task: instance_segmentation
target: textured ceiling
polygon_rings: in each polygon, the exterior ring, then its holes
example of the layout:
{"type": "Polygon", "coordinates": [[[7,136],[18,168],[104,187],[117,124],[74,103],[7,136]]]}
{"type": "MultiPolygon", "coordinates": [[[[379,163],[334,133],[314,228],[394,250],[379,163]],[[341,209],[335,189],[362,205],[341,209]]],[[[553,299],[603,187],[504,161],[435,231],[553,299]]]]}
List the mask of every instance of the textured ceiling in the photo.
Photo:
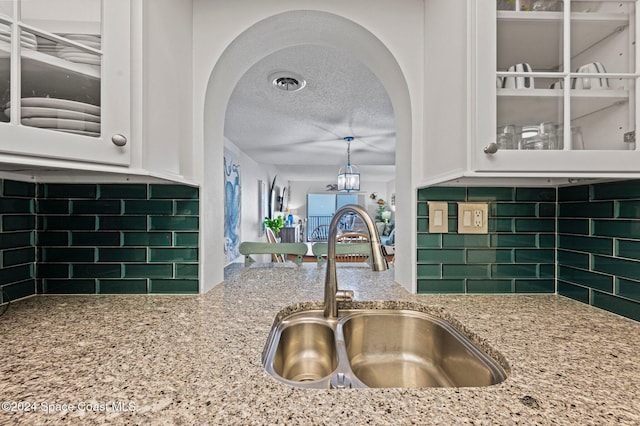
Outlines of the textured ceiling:
{"type": "Polygon", "coordinates": [[[367,67],[338,50],[317,45],[301,45],[280,50],[259,61],[242,76],[231,96],[225,118],[225,136],[244,152],[258,162],[277,166],[300,180],[335,179],[338,168],[346,162],[346,143],[343,138],[350,135],[355,138],[351,143],[351,162],[361,167],[362,179],[385,181],[393,179],[395,174],[395,123],[392,105],[384,88],[378,79],[367,67]],[[296,92],[287,92],[274,87],[269,77],[283,71],[290,71],[306,79],[306,87],[296,92]]]}

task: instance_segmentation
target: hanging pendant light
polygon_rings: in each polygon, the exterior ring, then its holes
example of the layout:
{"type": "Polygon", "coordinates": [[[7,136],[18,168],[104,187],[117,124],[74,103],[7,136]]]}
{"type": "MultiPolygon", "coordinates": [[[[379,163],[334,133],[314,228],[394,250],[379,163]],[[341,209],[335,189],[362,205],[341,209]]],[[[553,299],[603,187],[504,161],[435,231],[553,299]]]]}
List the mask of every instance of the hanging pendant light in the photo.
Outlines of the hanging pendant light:
{"type": "Polygon", "coordinates": [[[346,167],[340,168],[338,175],[338,190],[347,192],[360,190],[360,175],[359,171],[357,167],[351,164],[350,159],[350,143],[354,138],[350,136],[343,138],[347,143],[347,163],[346,167]]]}

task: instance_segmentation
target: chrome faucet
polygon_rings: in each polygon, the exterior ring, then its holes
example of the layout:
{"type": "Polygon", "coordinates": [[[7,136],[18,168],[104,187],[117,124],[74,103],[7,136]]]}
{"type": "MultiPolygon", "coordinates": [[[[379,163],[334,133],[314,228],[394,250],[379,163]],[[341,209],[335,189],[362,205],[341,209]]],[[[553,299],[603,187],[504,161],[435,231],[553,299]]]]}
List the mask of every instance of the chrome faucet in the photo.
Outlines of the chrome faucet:
{"type": "Polygon", "coordinates": [[[336,212],[332,219],[329,229],[327,259],[327,266],[324,295],[324,317],[329,318],[336,318],[338,314],[337,302],[342,301],[351,301],[353,298],[353,291],[349,290],[338,290],[336,267],[336,241],[338,229],[338,225],[342,216],[347,213],[354,213],[359,215],[365,223],[370,237],[371,257],[371,267],[373,271],[382,271],[388,269],[388,265],[385,257],[382,252],[382,248],[379,234],[374,222],[364,208],[358,205],[350,204],[342,207],[336,212]]]}

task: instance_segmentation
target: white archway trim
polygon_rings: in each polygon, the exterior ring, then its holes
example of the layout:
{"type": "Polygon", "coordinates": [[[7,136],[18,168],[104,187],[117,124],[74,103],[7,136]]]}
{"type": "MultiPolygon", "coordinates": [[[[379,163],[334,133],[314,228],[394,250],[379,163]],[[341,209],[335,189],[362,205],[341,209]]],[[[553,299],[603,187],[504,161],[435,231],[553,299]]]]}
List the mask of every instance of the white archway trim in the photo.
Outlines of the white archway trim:
{"type": "Polygon", "coordinates": [[[200,159],[202,169],[200,241],[200,262],[201,292],[205,292],[223,280],[224,257],[223,250],[223,227],[220,222],[224,203],[222,164],[224,141],[224,123],[226,108],[232,92],[239,79],[253,64],[277,50],[298,45],[317,44],[345,51],[370,68],[387,90],[395,112],[397,147],[396,157],[397,181],[396,199],[398,204],[407,208],[397,211],[397,243],[396,280],[410,290],[415,292],[411,246],[415,247],[415,227],[413,223],[414,197],[412,187],[412,112],[409,91],[403,72],[389,49],[373,34],[362,26],[350,20],[331,13],[305,10],[295,10],[267,17],[244,31],[229,44],[211,71],[204,99],[203,124],[203,155],[200,159]]]}

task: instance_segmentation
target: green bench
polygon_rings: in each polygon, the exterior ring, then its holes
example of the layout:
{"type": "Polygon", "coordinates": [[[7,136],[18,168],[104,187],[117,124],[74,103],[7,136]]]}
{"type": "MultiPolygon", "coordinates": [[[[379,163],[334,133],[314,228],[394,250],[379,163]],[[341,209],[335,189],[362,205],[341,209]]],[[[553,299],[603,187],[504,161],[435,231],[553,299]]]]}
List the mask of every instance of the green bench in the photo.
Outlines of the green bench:
{"type": "Polygon", "coordinates": [[[308,248],[306,244],[301,242],[295,243],[279,243],[257,242],[242,242],[239,247],[240,253],[245,256],[245,266],[249,266],[255,262],[251,255],[263,254],[290,255],[296,255],[297,257],[293,262],[299,265],[303,260],[304,255],[307,253],[308,248]]]}

